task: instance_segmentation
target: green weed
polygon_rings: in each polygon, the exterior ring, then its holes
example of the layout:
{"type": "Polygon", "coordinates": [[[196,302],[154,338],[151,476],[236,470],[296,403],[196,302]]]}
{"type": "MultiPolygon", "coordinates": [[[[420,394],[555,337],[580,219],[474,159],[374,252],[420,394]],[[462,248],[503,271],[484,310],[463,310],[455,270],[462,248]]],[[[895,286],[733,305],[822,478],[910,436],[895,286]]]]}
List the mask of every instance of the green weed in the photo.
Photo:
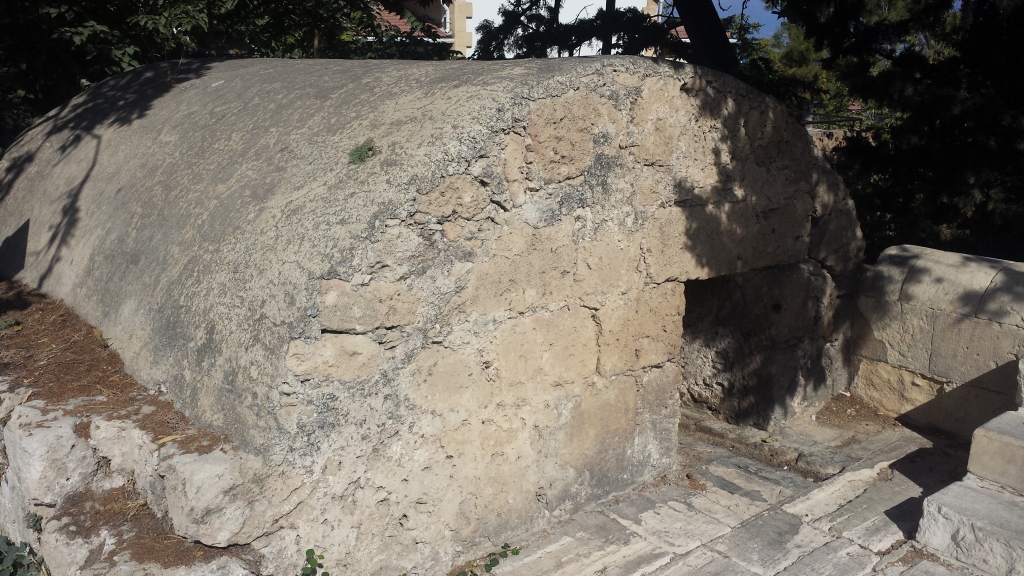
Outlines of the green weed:
{"type": "Polygon", "coordinates": [[[301,576],[330,576],[329,572],[320,572],[319,570],[323,568],[323,564],[318,561],[325,559],[323,554],[316,554],[315,549],[308,549],[306,552],[306,557],[300,572],[301,576]]]}
{"type": "Polygon", "coordinates": [[[348,157],[348,164],[359,164],[364,162],[371,157],[377,154],[379,150],[375,147],[373,138],[367,138],[364,142],[350,150],[348,157]]]}

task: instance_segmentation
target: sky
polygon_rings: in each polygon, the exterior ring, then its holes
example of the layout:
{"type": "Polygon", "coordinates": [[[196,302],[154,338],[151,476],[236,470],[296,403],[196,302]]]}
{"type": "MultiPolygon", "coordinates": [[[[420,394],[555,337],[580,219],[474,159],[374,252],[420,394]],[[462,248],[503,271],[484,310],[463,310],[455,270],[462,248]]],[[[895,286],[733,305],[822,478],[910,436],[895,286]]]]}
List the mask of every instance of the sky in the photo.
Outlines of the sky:
{"type": "MultiPolygon", "coordinates": [[[[751,20],[763,24],[759,35],[770,36],[779,26],[777,17],[766,8],[762,0],[751,0],[747,8],[747,12],[750,16],[751,20]]],[[[489,19],[497,21],[497,11],[503,0],[472,0],[474,17],[468,21],[468,29],[474,30],[474,46],[476,41],[475,28],[482,20],[489,19]]],[[[583,16],[591,15],[599,8],[604,7],[604,0],[564,0],[561,14],[565,20],[572,20],[578,12],[583,16]]],[[[716,4],[720,2],[719,11],[723,16],[738,13],[743,0],[716,0],[716,4]]],[[[642,9],[646,4],[646,0],[617,0],[616,6],[620,8],[635,7],[642,9]]],[[[599,48],[594,47],[594,52],[599,48]]]]}

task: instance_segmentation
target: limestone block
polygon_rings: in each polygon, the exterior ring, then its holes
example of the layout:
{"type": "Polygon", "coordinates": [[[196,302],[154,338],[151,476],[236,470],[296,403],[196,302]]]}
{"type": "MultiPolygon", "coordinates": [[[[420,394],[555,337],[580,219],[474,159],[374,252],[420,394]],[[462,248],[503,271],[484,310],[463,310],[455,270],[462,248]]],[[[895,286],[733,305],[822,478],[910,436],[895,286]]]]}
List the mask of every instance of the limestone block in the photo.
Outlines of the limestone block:
{"type": "Polygon", "coordinates": [[[370,332],[379,327],[405,326],[415,323],[419,303],[417,298],[409,293],[399,284],[372,282],[364,286],[353,286],[348,282],[337,280],[327,280],[322,282],[320,291],[317,298],[319,313],[318,319],[323,330],[358,334],[370,332]]]}
{"type": "Polygon", "coordinates": [[[918,541],[939,554],[981,569],[986,573],[1001,576],[1024,576],[1024,541],[1020,536],[1024,531],[1024,498],[1008,493],[996,484],[968,475],[963,481],[952,484],[925,499],[923,514],[916,537],[918,541]]]}
{"type": "Polygon", "coordinates": [[[568,422],[560,433],[558,460],[579,473],[589,472],[598,489],[606,490],[622,484],[621,479],[629,476],[632,466],[633,452],[636,448],[637,414],[636,380],[626,375],[613,379],[595,378],[592,384],[581,390],[577,401],[569,410],[568,422]]]}
{"type": "Polygon", "coordinates": [[[961,385],[947,384],[943,393],[939,398],[940,416],[934,420],[931,411],[925,413],[919,410],[913,411],[909,414],[911,420],[948,432],[963,440],[969,440],[976,429],[997,416],[1016,407],[1012,395],[1002,392],[997,392],[970,383],[961,385]]]}
{"type": "Polygon", "coordinates": [[[485,209],[490,203],[490,199],[486,191],[478,181],[467,175],[457,175],[444,178],[435,190],[418,198],[416,204],[419,211],[441,219],[451,218],[455,217],[470,220],[485,209]]]}
{"type": "Polygon", "coordinates": [[[610,295],[623,294],[632,289],[638,288],[642,279],[639,270],[642,258],[639,239],[628,235],[620,235],[610,231],[602,231],[596,239],[582,241],[579,245],[574,277],[577,293],[584,297],[595,295],[610,295]]]}
{"type": "Polygon", "coordinates": [[[736,202],[717,205],[674,206],[658,210],[649,226],[645,247],[645,255],[653,281],[704,279],[764,267],[801,261],[807,253],[810,229],[809,200],[805,197],[794,197],[791,203],[772,206],[762,206],[749,202],[736,202]],[[763,243],[751,243],[745,240],[752,234],[765,239],[763,243]]]}
{"type": "Polygon", "coordinates": [[[567,218],[547,228],[535,229],[523,223],[514,224],[496,241],[490,258],[474,266],[468,285],[452,302],[450,310],[491,314],[505,310],[520,312],[532,307],[563,301],[571,295],[575,262],[575,247],[572,239],[573,219],[567,218]]]}
{"type": "Polygon", "coordinates": [[[665,366],[649,369],[640,380],[637,407],[638,428],[637,435],[637,445],[641,447],[637,456],[648,468],[649,475],[656,475],[661,472],[673,469],[677,458],[678,436],[680,416],[680,402],[679,393],[683,377],[680,365],[666,362],[665,366]]]}
{"type": "Polygon", "coordinates": [[[165,482],[165,492],[168,514],[177,535],[209,545],[221,547],[237,544],[247,544],[272,530],[278,520],[297,506],[312,491],[312,485],[304,483],[302,479],[271,472],[261,458],[241,452],[218,450],[205,454],[176,454],[163,461],[158,469],[165,482]]]}
{"type": "Polygon", "coordinates": [[[374,375],[382,359],[382,351],[380,346],[367,336],[343,334],[323,334],[320,340],[307,343],[302,340],[294,340],[289,344],[286,359],[288,369],[301,379],[338,380],[346,383],[374,375]]]}
{"type": "Polygon", "coordinates": [[[102,554],[104,546],[110,534],[105,530],[89,538],[67,532],[66,526],[52,522],[47,524],[46,528],[40,536],[40,544],[37,552],[43,557],[46,562],[49,573],[55,576],[69,576],[82,574],[82,570],[89,563],[90,559],[102,554]]]}
{"type": "Polygon", "coordinates": [[[991,321],[938,312],[935,317],[933,345],[928,373],[938,377],[960,382],[967,382],[1018,358],[1024,348],[1024,329],[991,321]]]}
{"type": "Polygon", "coordinates": [[[96,461],[87,441],[76,436],[74,429],[77,420],[60,412],[44,414],[36,408],[28,405],[21,405],[14,409],[10,420],[4,428],[4,439],[9,466],[4,481],[9,483],[13,492],[20,495],[26,503],[40,504],[52,507],[60,502],[66,495],[85,487],[96,473],[96,461]]]}
{"type": "Polygon", "coordinates": [[[1006,263],[1005,267],[997,274],[981,299],[976,316],[979,318],[991,320],[1006,324],[1011,324],[1024,328],[1024,264],[1014,263],[1006,263]]]}
{"type": "Polygon", "coordinates": [[[1024,495],[1024,411],[1006,412],[981,426],[973,433],[968,466],[968,470],[978,476],[1010,488],[1024,495]]]}
{"type": "Polygon", "coordinates": [[[924,249],[914,246],[901,245],[888,248],[879,256],[874,266],[867,267],[867,272],[862,282],[860,291],[861,295],[888,302],[900,301],[900,294],[907,276],[924,249]]]}
{"type": "Polygon", "coordinates": [[[609,101],[593,93],[580,91],[546,100],[534,108],[532,116],[527,125],[527,132],[531,139],[541,175],[545,183],[556,183],[580,176],[593,159],[594,139],[598,136],[615,139],[622,116],[617,113],[609,101]]]}
{"type": "Polygon", "coordinates": [[[832,274],[848,272],[863,261],[864,241],[852,202],[847,206],[837,207],[834,211],[813,220],[812,224],[809,244],[808,257],[820,263],[832,274]]]}
{"type": "Polygon", "coordinates": [[[858,336],[853,343],[853,352],[862,357],[889,363],[895,366],[922,373],[929,374],[933,337],[933,327],[937,313],[929,309],[903,303],[866,296],[862,296],[857,299],[857,306],[863,316],[861,325],[857,327],[858,336]]]}
{"type": "Polygon", "coordinates": [[[495,365],[504,380],[512,382],[534,382],[550,384],[576,382],[590,378],[596,372],[598,356],[597,328],[589,310],[575,306],[564,308],[552,313],[540,313],[508,321],[495,331],[495,365]]]}
{"type": "Polygon", "coordinates": [[[986,292],[996,275],[1004,266],[1004,261],[924,248],[915,248],[919,254],[904,281],[900,296],[902,302],[963,316],[973,317],[978,309],[982,296],[986,292]]]}
{"type": "Polygon", "coordinates": [[[527,139],[519,134],[510,133],[502,145],[503,155],[503,172],[508,190],[509,201],[514,208],[520,207],[527,201],[527,190],[534,185],[535,176],[534,171],[535,159],[532,153],[527,148],[527,139]]]}
{"type": "Polygon", "coordinates": [[[109,468],[112,472],[124,474],[128,478],[133,478],[138,489],[147,499],[150,508],[162,515],[167,509],[163,501],[163,486],[156,469],[158,464],[159,448],[154,442],[152,437],[128,420],[107,420],[94,417],[91,421],[89,443],[94,449],[97,455],[109,459],[109,468]]]}
{"type": "Polygon", "coordinates": [[[628,294],[598,311],[596,315],[600,328],[600,359],[598,369],[603,376],[608,376],[659,364],[677,357],[682,340],[685,305],[684,285],[677,282],[667,282],[654,287],[648,287],[638,292],[628,294]]]}
{"type": "Polygon", "coordinates": [[[31,393],[31,388],[25,387],[12,392],[5,392],[0,395],[2,399],[2,403],[0,403],[0,419],[5,418],[12,413],[15,408],[25,402],[29,397],[31,393]]]}
{"type": "Polygon", "coordinates": [[[923,375],[905,370],[883,362],[866,359],[861,362],[852,390],[856,394],[872,405],[884,411],[891,416],[900,416],[936,399],[943,391],[943,383],[923,375]]]}

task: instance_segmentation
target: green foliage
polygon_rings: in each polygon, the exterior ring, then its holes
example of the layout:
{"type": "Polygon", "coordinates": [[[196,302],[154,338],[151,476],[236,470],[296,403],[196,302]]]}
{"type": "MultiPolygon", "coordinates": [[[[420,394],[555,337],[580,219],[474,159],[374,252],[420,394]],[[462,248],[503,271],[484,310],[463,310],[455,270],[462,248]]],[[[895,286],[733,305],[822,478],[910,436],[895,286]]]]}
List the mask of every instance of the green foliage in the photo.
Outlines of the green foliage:
{"type": "Polygon", "coordinates": [[[472,58],[482,60],[506,59],[510,55],[514,58],[544,58],[552,56],[570,56],[578,54],[582,47],[600,43],[600,39],[610,32],[613,38],[611,49],[618,54],[638,55],[651,48],[661,53],[677,55],[688,52],[688,45],[668,33],[675,25],[664,18],[648,15],[635,8],[620,9],[609,11],[600,7],[592,17],[582,18],[576,17],[572,22],[561,22],[560,2],[544,0],[509,0],[498,8],[499,22],[484,20],[477,26],[478,40],[472,58]]]}
{"type": "Polygon", "coordinates": [[[329,572],[320,572],[319,570],[323,568],[323,564],[318,561],[325,559],[323,554],[316,554],[315,549],[307,549],[304,562],[300,571],[301,576],[317,576],[318,574],[321,576],[330,576],[329,572]]]}
{"type": "Polygon", "coordinates": [[[362,163],[378,153],[378,149],[375,147],[373,138],[368,138],[360,144],[354,147],[349,151],[348,158],[348,163],[353,165],[362,163]]]}
{"type": "Polygon", "coordinates": [[[845,87],[851,98],[881,112],[885,118],[869,132],[849,138],[846,145],[836,151],[836,166],[851,191],[871,256],[893,244],[907,243],[1024,261],[1024,109],[1019,80],[1024,73],[1024,47],[1018,38],[1024,26],[1024,0],[897,0],[836,3],[825,0],[773,0],[780,12],[801,28],[821,55],[821,68],[845,87]]]}
{"type": "Polygon", "coordinates": [[[25,515],[24,520],[27,527],[31,530],[36,533],[41,533],[42,529],[42,517],[35,513],[30,512],[25,515]]]}
{"type": "MultiPolygon", "coordinates": [[[[305,0],[284,3],[271,0],[110,0],[103,2],[63,2],[56,0],[5,0],[0,15],[0,152],[37,118],[104,79],[149,63],[174,62],[175,67],[184,58],[253,56],[283,58],[381,58],[446,59],[455,57],[448,44],[437,42],[437,29],[412,17],[402,0],[305,0]],[[384,8],[410,17],[411,30],[405,34],[379,16],[384,8]]],[[[425,5],[430,0],[416,0],[425,5]]]]}
{"type": "Polygon", "coordinates": [[[28,545],[24,543],[16,546],[6,537],[0,535],[0,576],[38,576],[45,573],[42,561],[38,558],[28,545]]]}
{"type": "Polygon", "coordinates": [[[522,550],[518,547],[511,547],[508,543],[504,543],[499,552],[493,552],[488,554],[485,559],[473,562],[463,570],[457,573],[457,576],[481,576],[481,569],[485,573],[490,573],[494,568],[498,566],[501,560],[507,559],[509,555],[517,556],[522,550]]]}

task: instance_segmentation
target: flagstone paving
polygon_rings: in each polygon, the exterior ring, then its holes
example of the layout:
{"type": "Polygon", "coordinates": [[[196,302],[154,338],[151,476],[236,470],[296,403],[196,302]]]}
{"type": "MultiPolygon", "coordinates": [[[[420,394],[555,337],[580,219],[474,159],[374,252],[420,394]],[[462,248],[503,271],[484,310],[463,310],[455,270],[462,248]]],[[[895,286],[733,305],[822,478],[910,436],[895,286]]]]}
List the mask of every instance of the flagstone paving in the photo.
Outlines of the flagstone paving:
{"type": "Polygon", "coordinates": [[[841,450],[849,464],[842,472],[822,482],[735,455],[724,449],[687,439],[681,443],[679,473],[613,499],[596,509],[575,515],[554,528],[524,539],[522,554],[508,559],[492,572],[499,576],[691,576],[856,576],[874,574],[889,576],[959,576],[975,574],[962,567],[930,555],[910,540],[916,531],[924,498],[964,476],[964,460],[955,447],[932,442],[906,429],[871,437],[841,450]]]}

